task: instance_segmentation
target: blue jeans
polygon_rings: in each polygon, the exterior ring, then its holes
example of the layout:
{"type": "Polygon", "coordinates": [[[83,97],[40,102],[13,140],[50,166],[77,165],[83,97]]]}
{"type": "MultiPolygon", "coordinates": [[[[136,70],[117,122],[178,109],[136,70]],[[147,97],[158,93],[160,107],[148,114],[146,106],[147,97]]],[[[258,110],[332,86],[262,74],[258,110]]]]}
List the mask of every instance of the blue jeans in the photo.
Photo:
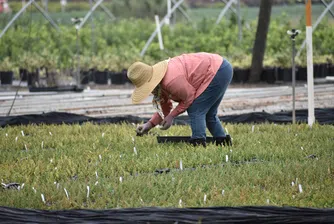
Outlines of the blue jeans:
{"type": "Polygon", "coordinates": [[[227,88],[231,81],[233,76],[233,69],[230,63],[225,59],[211,82],[204,92],[201,95],[195,99],[191,105],[187,110],[188,116],[190,117],[190,121],[192,132],[192,139],[206,139],[206,126],[213,137],[225,137],[226,135],[223,128],[221,123],[217,115],[217,111],[220,104],[222,100],[227,88]]]}

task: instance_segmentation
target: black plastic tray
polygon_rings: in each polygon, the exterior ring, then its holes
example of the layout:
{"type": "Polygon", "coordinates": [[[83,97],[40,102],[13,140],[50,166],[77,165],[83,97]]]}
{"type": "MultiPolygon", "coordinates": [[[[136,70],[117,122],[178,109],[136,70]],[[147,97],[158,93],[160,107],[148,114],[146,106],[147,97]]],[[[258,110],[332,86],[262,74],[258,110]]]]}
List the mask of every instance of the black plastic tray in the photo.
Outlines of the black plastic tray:
{"type": "MultiPolygon", "coordinates": [[[[157,139],[158,143],[173,143],[186,142],[186,143],[190,142],[191,137],[189,136],[157,136],[157,139]]],[[[207,137],[206,139],[206,143],[212,143],[214,142],[213,137],[207,137]]]]}
{"type": "Polygon", "coordinates": [[[29,87],[29,91],[32,92],[64,92],[71,91],[78,92],[82,92],[84,89],[78,86],[57,86],[53,87],[29,87]]]}

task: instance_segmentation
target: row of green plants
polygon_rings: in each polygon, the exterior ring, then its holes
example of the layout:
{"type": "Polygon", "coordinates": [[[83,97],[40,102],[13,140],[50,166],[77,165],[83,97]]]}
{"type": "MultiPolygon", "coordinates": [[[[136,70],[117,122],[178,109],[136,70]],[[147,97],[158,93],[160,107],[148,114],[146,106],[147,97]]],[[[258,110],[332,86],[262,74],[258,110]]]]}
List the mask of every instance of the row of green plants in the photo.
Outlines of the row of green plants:
{"type": "MultiPolygon", "coordinates": [[[[233,19],[222,21],[219,25],[215,25],[213,21],[204,19],[198,24],[179,23],[172,27],[164,26],[162,30],[165,50],[160,50],[157,38],[151,44],[144,57],[140,57],[140,53],[150,35],[155,28],[155,24],[151,21],[138,19],[120,20],[120,21],[103,23],[98,21],[93,34],[89,25],[81,29],[78,34],[79,42],[79,49],[77,45],[77,35],[74,27],[62,26],[59,33],[47,24],[34,23],[26,25],[18,24],[10,29],[0,40],[0,71],[24,69],[32,72],[38,68],[43,67],[53,70],[59,70],[71,68],[78,68],[78,63],[81,70],[88,70],[94,68],[100,70],[120,71],[129,67],[134,61],[141,60],[152,65],[158,61],[184,53],[206,51],[220,54],[232,61],[234,67],[243,68],[250,68],[252,50],[256,28],[256,21],[243,25],[243,36],[242,41],[238,41],[238,29],[233,19]]],[[[271,21],[267,42],[264,65],[270,67],[282,67],[287,68],[291,67],[291,41],[286,31],[292,27],[288,22],[282,23],[282,18],[271,21]]],[[[334,27],[325,19],[314,32],[313,41],[314,63],[331,63],[333,59],[334,46],[332,41],[334,37],[334,27]]],[[[297,27],[304,32],[296,38],[296,48],[300,47],[305,35],[303,23],[297,27]]],[[[301,67],[306,65],[305,49],[296,61],[301,67]]]]}

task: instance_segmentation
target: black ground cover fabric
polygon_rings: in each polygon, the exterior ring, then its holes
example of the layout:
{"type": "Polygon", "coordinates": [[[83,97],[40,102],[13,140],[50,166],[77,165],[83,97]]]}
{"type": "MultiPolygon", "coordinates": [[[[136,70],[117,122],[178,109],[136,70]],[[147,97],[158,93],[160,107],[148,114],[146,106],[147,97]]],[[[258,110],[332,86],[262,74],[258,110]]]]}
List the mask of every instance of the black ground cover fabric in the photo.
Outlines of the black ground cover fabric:
{"type": "Polygon", "coordinates": [[[37,210],[19,209],[4,207],[0,207],[0,217],[1,223],[92,223],[334,223],[334,209],[317,209],[289,207],[268,207],[219,207],[197,208],[160,208],[154,207],[104,210],[69,210],[57,211],[37,210]]]}
{"type": "MultiPolygon", "coordinates": [[[[1,127],[17,125],[40,124],[81,124],[87,122],[92,122],[97,124],[129,122],[130,123],[138,123],[149,120],[135,116],[117,116],[113,117],[97,118],[69,113],[57,112],[49,112],[51,113],[35,114],[16,116],[0,117],[0,125],[1,127]]],[[[226,123],[263,123],[265,122],[281,124],[291,123],[292,119],[292,114],[291,110],[286,112],[280,112],[272,114],[264,112],[257,112],[238,115],[221,116],[219,119],[226,123]]],[[[327,124],[334,125],[334,108],[326,108],[324,109],[315,109],[315,113],[316,121],[321,124],[327,124]]],[[[296,122],[307,123],[308,115],[308,110],[296,110],[296,122]]],[[[188,116],[181,116],[175,119],[175,124],[182,125],[188,124],[189,120],[188,116]]]]}

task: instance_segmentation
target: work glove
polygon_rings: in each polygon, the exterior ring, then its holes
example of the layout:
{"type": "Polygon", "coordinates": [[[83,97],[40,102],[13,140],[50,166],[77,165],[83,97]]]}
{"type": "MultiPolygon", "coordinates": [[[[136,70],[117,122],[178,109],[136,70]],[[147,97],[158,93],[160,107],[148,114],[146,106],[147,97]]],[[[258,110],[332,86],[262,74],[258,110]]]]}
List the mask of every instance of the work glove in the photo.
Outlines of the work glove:
{"type": "Polygon", "coordinates": [[[147,134],[150,129],[152,129],[153,126],[151,122],[146,122],[148,123],[145,123],[141,125],[138,126],[136,130],[137,134],[140,135],[147,134]]]}
{"type": "Polygon", "coordinates": [[[174,119],[171,115],[167,115],[169,116],[166,116],[164,120],[162,121],[161,126],[162,126],[161,130],[166,130],[170,128],[173,122],[173,118],[174,119]]]}

